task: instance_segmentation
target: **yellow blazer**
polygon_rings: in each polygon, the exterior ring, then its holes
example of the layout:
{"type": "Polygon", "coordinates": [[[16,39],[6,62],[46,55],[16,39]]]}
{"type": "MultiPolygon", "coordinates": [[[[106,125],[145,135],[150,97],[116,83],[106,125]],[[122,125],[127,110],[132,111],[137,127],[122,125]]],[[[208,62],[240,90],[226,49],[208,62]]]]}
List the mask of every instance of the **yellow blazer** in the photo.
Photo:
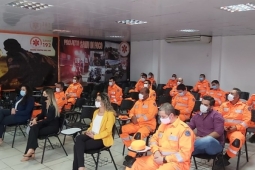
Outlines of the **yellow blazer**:
{"type": "MultiPolygon", "coordinates": [[[[115,122],[115,117],[114,112],[110,111],[106,111],[103,116],[103,118],[101,122],[100,129],[99,133],[94,135],[94,139],[96,140],[98,139],[102,139],[103,141],[104,146],[108,147],[113,145],[114,139],[113,141],[112,133],[112,129],[115,122]]],[[[90,125],[90,126],[87,131],[91,131],[91,130],[93,126],[93,122],[95,118],[99,111],[99,109],[96,109],[93,115],[92,121],[90,125]]]]}

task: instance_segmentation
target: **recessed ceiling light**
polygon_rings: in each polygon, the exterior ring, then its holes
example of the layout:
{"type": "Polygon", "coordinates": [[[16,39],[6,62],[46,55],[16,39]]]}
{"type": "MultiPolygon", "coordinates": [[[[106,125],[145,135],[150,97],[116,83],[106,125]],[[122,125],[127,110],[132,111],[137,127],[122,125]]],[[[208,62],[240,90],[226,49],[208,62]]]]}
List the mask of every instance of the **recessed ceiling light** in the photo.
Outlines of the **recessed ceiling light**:
{"type": "Polygon", "coordinates": [[[188,29],[184,29],[182,30],[177,30],[180,32],[189,32],[187,33],[194,32],[198,32],[200,30],[188,29]]]}
{"type": "Polygon", "coordinates": [[[72,31],[66,30],[54,29],[53,32],[57,32],[68,33],[72,31]]]}
{"type": "Polygon", "coordinates": [[[112,35],[114,36],[107,36],[105,37],[112,38],[123,38],[125,36],[112,35]]]}
{"type": "Polygon", "coordinates": [[[220,7],[220,9],[230,12],[239,12],[248,11],[255,10],[255,5],[250,3],[246,3],[248,4],[242,4],[227,6],[220,7]]]}
{"type": "Polygon", "coordinates": [[[22,0],[17,0],[12,2],[11,2],[7,4],[6,5],[8,6],[21,8],[25,9],[38,10],[44,9],[50,7],[54,6],[52,5],[39,3],[30,1],[22,0]]]}
{"type": "Polygon", "coordinates": [[[132,19],[128,20],[118,21],[115,21],[120,24],[133,25],[143,24],[147,23],[147,21],[143,21],[132,19]]]}

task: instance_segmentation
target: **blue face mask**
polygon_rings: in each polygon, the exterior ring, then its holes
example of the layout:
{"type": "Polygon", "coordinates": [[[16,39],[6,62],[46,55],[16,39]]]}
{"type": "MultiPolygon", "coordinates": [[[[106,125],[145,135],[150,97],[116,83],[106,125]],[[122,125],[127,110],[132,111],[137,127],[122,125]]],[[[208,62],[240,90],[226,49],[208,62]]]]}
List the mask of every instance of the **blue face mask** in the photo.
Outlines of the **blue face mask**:
{"type": "Polygon", "coordinates": [[[22,90],[21,89],[20,94],[21,96],[25,96],[26,92],[22,90]]]}
{"type": "Polygon", "coordinates": [[[184,96],[184,92],[180,92],[179,94],[180,96],[184,96]]]}
{"type": "Polygon", "coordinates": [[[213,88],[211,89],[217,89],[217,86],[215,85],[211,87],[213,88]]]}
{"type": "Polygon", "coordinates": [[[200,76],[199,80],[202,81],[205,79],[201,77],[200,76]]]}

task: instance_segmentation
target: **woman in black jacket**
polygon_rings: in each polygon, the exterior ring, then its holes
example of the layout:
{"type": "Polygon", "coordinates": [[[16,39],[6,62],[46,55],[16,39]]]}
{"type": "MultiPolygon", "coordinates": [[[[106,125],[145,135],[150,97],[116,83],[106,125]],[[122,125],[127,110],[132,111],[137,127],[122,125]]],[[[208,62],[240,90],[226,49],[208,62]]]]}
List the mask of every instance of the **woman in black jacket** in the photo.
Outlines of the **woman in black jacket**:
{"type": "Polygon", "coordinates": [[[57,133],[59,130],[59,114],[58,107],[55,100],[54,93],[52,89],[46,89],[43,93],[43,98],[44,96],[46,100],[42,104],[42,113],[40,114],[30,122],[30,129],[28,138],[27,145],[23,159],[20,161],[27,161],[31,158],[35,158],[35,151],[38,146],[38,143],[37,138],[40,136],[46,136],[53,133],[57,133]]]}

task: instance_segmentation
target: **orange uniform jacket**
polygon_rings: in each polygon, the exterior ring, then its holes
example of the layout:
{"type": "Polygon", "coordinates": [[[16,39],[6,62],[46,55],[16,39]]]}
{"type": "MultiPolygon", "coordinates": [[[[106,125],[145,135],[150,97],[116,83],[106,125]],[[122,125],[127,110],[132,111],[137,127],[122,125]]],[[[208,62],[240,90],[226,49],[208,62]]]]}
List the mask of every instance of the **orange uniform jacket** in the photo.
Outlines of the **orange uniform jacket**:
{"type": "Polygon", "coordinates": [[[177,79],[173,80],[174,79],[169,79],[169,80],[165,86],[164,85],[163,89],[170,88],[174,88],[172,87],[177,86],[177,79]]]}
{"type": "Polygon", "coordinates": [[[148,81],[149,79],[152,85],[156,84],[156,82],[154,78],[152,77],[148,78],[148,81]]]}
{"type": "Polygon", "coordinates": [[[177,164],[179,165],[174,169],[186,170],[190,169],[190,161],[191,155],[194,150],[194,144],[195,136],[193,132],[189,127],[188,125],[183,122],[178,118],[174,123],[167,125],[161,124],[156,132],[152,137],[150,141],[151,152],[154,153],[158,151],[164,156],[167,162],[173,162],[177,164]]]}
{"type": "Polygon", "coordinates": [[[54,94],[58,107],[60,113],[63,107],[67,102],[67,100],[64,92],[63,91],[61,92],[55,92],[54,94]]]}
{"type": "Polygon", "coordinates": [[[156,121],[155,117],[158,112],[158,109],[156,104],[155,101],[149,98],[144,101],[140,100],[138,100],[130,111],[129,113],[129,117],[131,118],[134,116],[136,116],[139,126],[147,126],[153,131],[155,130],[156,126],[156,121]]]}
{"type": "Polygon", "coordinates": [[[80,98],[81,92],[82,94],[83,89],[82,85],[79,83],[73,83],[71,84],[70,84],[65,93],[66,95],[68,94],[70,95],[70,99],[69,97],[68,102],[72,102],[70,103],[74,104],[76,100],[74,99],[79,98],[80,98]]]}
{"type": "Polygon", "coordinates": [[[211,90],[206,92],[206,95],[208,95],[214,98],[215,102],[215,108],[213,109],[218,110],[219,106],[224,102],[226,101],[226,92],[224,92],[224,91],[220,89],[215,89],[217,90],[211,90]]]}
{"type": "Polygon", "coordinates": [[[197,92],[201,94],[200,98],[201,97],[202,97],[207,93],[205,92],[210,91],[210,84],[206,79],[202,81],[203,82],[199,81],[197,82],[193,89],[195,91],[199,91],[197,92]]]}
{"type": "Polygon", "coordinates": [[[149,94],[149,98],[153,100],[154,102],[156,99],[156,92],[154,90],[150,89],[149,88],[150,93],[149,94]]]}
{"type": "Polygon", "coordinates": [[[246,129],[249,125],[251,118],[251,114],[249,110],[248,111],[248,106],[241,101],[239,101],[234,105],[227,101],[221,105],[219,111],[223,116],[225,121],[224,126],[227,127],[232,126],[236,126],[237,130],[243,132],[241,133],[245,134],[246,129]]]}
{"type": "Polygon", "coordinates": [[[174,108],[180,111],[180,116],[179,116],[182,121],[184,121],[190,118],[190,115],[192,111],[195,104],[195,100],[193,95],[191,93],[186,91],[186,94],[184,96],[180,96],[180,94],[177,94],[175,98],[172,100],[172,104],[174,108]]]}
{"type": "Polygon", "coordinates": [[[250,110],[254,110],[255,108],[255,94],[251,95],[251,96],[246,103],[248,105],[249,109],[250,110]]]}
{"type": "Polygon", "coordinates": [[[110,99],[111,104],[112,103],[117,103],[115,104],[120,105],[122,101],[122,97],[123,93],[122,95],[122,90],[118,85],[114,84],[113,86],[108,86],[108,95],[110,99]]]}
{"type": "Polygon", "coordinates": [[[144,82],[142,81],[138,81],[136,85],[135,86],[135,90],[136,92],[140,92],[141,89],[144,88],[144,82]]]}

